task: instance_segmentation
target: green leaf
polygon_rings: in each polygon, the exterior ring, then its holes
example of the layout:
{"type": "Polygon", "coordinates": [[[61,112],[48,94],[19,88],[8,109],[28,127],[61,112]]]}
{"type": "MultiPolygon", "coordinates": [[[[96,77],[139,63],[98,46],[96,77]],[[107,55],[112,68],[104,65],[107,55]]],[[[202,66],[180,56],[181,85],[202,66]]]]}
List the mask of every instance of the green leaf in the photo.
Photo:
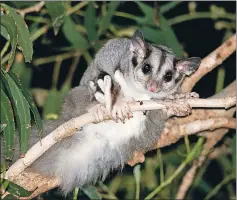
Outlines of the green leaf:
{"type": "Polygon", "coordinates": [[[7,126],[7,124],[1,123],[0,126],[0,134],[7,126]]]}
{"type": "Polygon", "coordinates": [[[47,99],[44,106],[43,113],[43,119],[57,119],[59,116],[60,111],[61,107],[61,101],[60,92],[55,89],[53,89],[49,91],[47,99]]]}
{"type": "Polygon", "coordinates": [[[40,133],[41,131],[42,133],[43,128],[43,124],[39,113],[36,105],[31,95],[28,90],[24,87],[22,86],[20,81],[15,74],[10,71],[8,73],[13,80],[14,80],[16,84],[19,88],[27,101],[32,113],[33,113],[34,119],[37,127],[40,133]]]}
{"type": "Polygon", "coordinates": [[[32,76],[32,69],[31,67],[27,67],[25,61],[24,63],[23,55],[20,53],[16,55],[16,59],[11,69],[11,73],[12,72],[18,77],[19,77],[21,83],[23,87],[29,89],[30,87],[32,76]],[[21,58],[22,55],[22,60],[21,58]]]}
{"type": "Polygon", "coordinates": [[[1,33],[1,34],[6,40],[10,40],[10,36],[5,27],[1,25],[1,31],[0,29],[1,33]]]}
{"type": "Polygon", "coordinates": [[[162,16],[160,22],[161,26],[160,27],[164,34],[167,46],[173,50],[176,54],[177,56],[181,57],[185,54],[184,53],[174,32],[170,25],[169,26],[168,22],[165,17],[162,16]]]}
{"type": "Polygon", "coordinates": [[[236,136],[235,134],[232,140],[232,167],[233,165],[232,169],[233,167],[233,172],[236,173],[236,136]]]}
{"type": "Polygon", "coordinates": [[[9,181],[9,185],[8,186],[7,191],[12,194],[15,195],[22,197],[27,197],[31,195],[32,193],[32,191],[28,191],[26,190],[22,187],[14,183],[9,181]]]}
{"type": "MultiPolygon", "coordinates": [[[[147,27],[141,28],[143,29],[147,32],[149,36],[146,36],[144,33],[145,37],[149,37],[149,40],[158,44],[162,44],[167,46],[173,50],[177,56],[182,57],[183,55],[183,51],[174,32],[172,28],[168,23],[165,17],[161,15],[160,16],[160,29],[158,29],[158,30],[147,27]],[[155,32],[157,31],[157,37],[155,33],[155,32]]],[[[139,1],[136,1],[140,9],[141,9],[145,16],[143,21],[141,20],[135,20],[139,23],[141,23],[147,26],[147,25],[151,25],[153,26],[155,25],[154,20],[153,10],[152,7],[151,7],[144,3],[139,1]]]]}
{"type": "Polygon", "coordinates": [[[59,30],[59,29],[63,23],[64,21],[65,15],[66,11],[65,13],[65,8],[63,4],[63,2],[50,1],[46,1],[45,4],[46,7],[52,20],[54,30],[54,34],[57,35],[57,34],[59,30]]]}
{"type": "Polygon", "coordinates": [[[3,76],[3,81],[10,95],[10,97],[13,107],[16,120],[17,127],[19,134],[20,144],[20,148],[21,154],[25,154],[28,149],[28,143],[29,137],[31,130],[31,121],[29,105],[27,101],[17,85],[14,80],[10,77],[8,73],[4,74],[1,70],[2,78],[3,76]]]}
{"type": "Polygon", "coordinates": [[[102,199],[101,195],[99,194],[95,186],[91,185],[87,186],[82,188],[82,189],[85,194],[91,199],[99,199],[97,200],[102,199]]]}
{"type": "Polygon", "coordinates": [[[88,39],[91,41],[95,41],[97,39],[96,30],[96,11],[93,5],[93,2],[89,2],[88,6],[86,10],[84,20],[84,24],[87,30],[88,35],[88,39]]]}
{"type": "Polygon", "coordinates": [[[65,18],[65,22],[62,28],[64,34],[66,38],[74,47],[74,48],[82,50],[86,50],[88,47],[88,43],[86,39],[76,30],[76,25],[73,20],[72,20],[70,16],[69,16],[65,18]]]}
{"type": "Polygon", "coordinates": [[[35,2],[33,1],[9,1],[10,5],[14,5],[12,6],[20,9],[33,6],[35,5],[35,2]]]}
{"type": "Polygon", "coordinates": [[[159,44],[166,45],[166,42],[164,34],[160,29],[157,29],[144,26],[139,30],[141,30],[143,34],[145,39],[150,40],[148,41],[152,42],[156,44],[159,44]]]}
{"type": "Polygon", "coordinates": [[[1,110],[0,114],[1,124],[1,131],[4,131],[3,132],[3,139],[4,151],[4,155],[7,160],[11,160],[14,152],[14,142],[15,128],[13,111],[11,105],[10,101],[2,89],[0,87],[1,105],[1,110]],[[6,124],[7,126],[2,130],[2,124],[6,124]]]}
{"type": "Polygon", "coordinates": [[[17,199],[14,195],[10,194],[9,194],[2,199],[3,200],[17,200],[17,199]]]}
{"type": "Polygon", "coordinates": [[[4,26],[8,33],[10,37],[11,45],[11,49],[9,58],[8,62],[8,66],[11,66],[14,60],[16,47],[17,45],[18,37],[17,32],[17,28],[15,22],[13,18],[5,15],[4,15],[2,16],[1,17],[1,25],[4,26]]]}
{"type": "Polygon", "coordinates": [[[1,4],[2,6],[7,12],[6,11],[7,15],[8,15],[13,18],[17,27],[18,31],[18,43],[23,53],[25,60],[25,62],[29,62],[32,60],[33,50],[33,45],[30,36],[28,28],[25,22],[22,17],[18,14],[16,13],[14,9],[10,7],[5,4],[1,4]]]}
{"type": "Polygon", "coordinates": [[[167,2],[165,5],[161,6],[160,7],[160,13],[163,14],[166,12],[167,12],[174,8],[178,5],[184,1],[170,1],[172,2],[167,2]]]}
{"type": "Polygon", "coordinates": [[[143,13],[144,15],[144,17],[136,19],[137,22],[141,24],[148,25],[155,25],[154,20],[154,12],[152,8],[153,7],[151,7],[144,3],[139,1],[136,1],[136,2],[143,13]]]}
{"type": "Polygon", "coordinates": [[[106,15],[103,17],[99,26],[100,26],[99,29],[98,34],[99,36],[103,34],[110,25],[111,20],[116,10],[118,5],[119,5],[119,2],[113,1],[111,1],[108,5],[108,9],[106,15]]]}

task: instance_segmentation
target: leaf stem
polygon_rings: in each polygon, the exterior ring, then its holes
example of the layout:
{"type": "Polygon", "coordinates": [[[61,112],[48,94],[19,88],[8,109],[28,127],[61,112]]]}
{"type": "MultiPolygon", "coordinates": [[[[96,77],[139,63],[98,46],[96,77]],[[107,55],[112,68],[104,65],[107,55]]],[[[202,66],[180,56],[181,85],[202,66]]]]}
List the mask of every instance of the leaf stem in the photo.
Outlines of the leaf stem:
{"type": "Polygon", "coordinates": [[[51,29],[52,24],[48,24],[43,26],[42,27],[32,34],[31,37],[32,42],[39,38],[39,37],[47,32],[50,27],[51,29]]]}
{"type": "MultiPolygon", "coordinates": [[[[2,59],[4,55],[8,49],[8,48],[10,45],[10,41],[11,40],[7,41],[1,52],[1,59],[2,59]]],[[[8,55],[8,57],[9,57],[9,56],[8,55]]]]}
{"type": "Polygon", "coordinates": [[[79,3],[73,7],[69,8],[66,12],[66,16],[68,16],[76,12],[88,4],[90,2],[84,1],[83,1],[79,3]]]}
{"type": "Polygon", "coordinates": [[[57,88],[57,84],[59,76],[61,64],[62,64],[62,59],[58,57],[55,63],[54,68],[52,82],[52,88],[55,89],[57,88]]]}
{"type": "Polygon", "coordinates": [[[171,1],[173,2],[168,2],[168,3],[160,7],[160,10],[161,14],[165,14],[164,13],[169,11],[184,1],[171,1]]]}
{"type": "Polygon", "coordinates": [[[230,174],[230,175],[225,177],[219,184],[215,186],[211,192],[209,193],[208,194],[204,199],[204,200],[208,200],[209,199],[218,193],[218,192],[222,186],[223,186],[232,180],[236,179],[235,178],[235,175],[234,174],[230,174]]]}
{"type": "Polygon", "coordinates": [[[117,11],[116,13],[115,11],[115,16],[123,17],[129,19],[136,20],[137,16],[124,12],[121,12],[117,11]]]}
{"type": "Polygon", "coordinates": [[[74,58],[72,62],[71,66],[69,70],[69,72],[66,79],[64,84],[70,84],[71,86],[72,82],[72,79],[77,66],[79,62],[80,56],[78,56],[74,58]]]}
{"type": "Polygon", "coordinates": [[[79,191],[79,187],[76,187],[73,192],[73,200],[77,200],[78,195],[79,191]]]}
{"type": "Polygon", "coordinates": [[[215,16],[210,12],[194,12],[196,13],[191,13],[190,15],[190,13],[178,16],[168,20],[169,25],[174,25],[187,21],[195,19],[207,18],[216,19],[220,18],[232,20],[235,20],[235,15],[230,13],[226,13],[225,15],[215,16]]]}
{"type": "Polygon", "coordinates": [[[220,68],[218,69],[217,78],[216,89],[216,93],[220,92],[224,87],[225,75],[225,69],[224,68],[220,68]]]}
{"type": "Polygon", "coordinates": [[[197,151],[201,148],[204,141],[204,138],[199,138],[199,139],[195,146],[190,153],[191,154],[188,154],[186,158],[176,170],[167,180],[162,183],[153,191],[144,199],[150,199],[152,198],[165,187],[170,184],[172,183],[172,182],[182,171],[191,161],[195,159],[197,151]]]}
{"type": "Polygon", "coordinates": [[[160,149],[158,149],[157,151],[160,167],[160,183],[163,183],[164,181],[164,169],[163,165],[162,154],[160,149]]]}
{"type": "Polygon", "coordinates": [[[185,145],[188,155],[190,152],[190,144],[189,140],[188,135],[185,135],[184,137],[185,145]]]}
{"type": "Polygon", "coordinates": [[[46,24],[50,23],[50,20],[40,16],[32,16],[29,15],[25,16],[25,19],[30,21],[42,23],[46,24]]]}
{"type": "Polygon", "coordinates": [[[77,57],[81,55],[82,54],[78,51],[72,51],[74,52],[69,52],[65,53],[52,56],[40,58],[38,59],[34,59],[36,60],[32,63],[37,66],[52,62],[56,61],[59,57],[62,60],[68,59],[72,57],[77,57]]]}

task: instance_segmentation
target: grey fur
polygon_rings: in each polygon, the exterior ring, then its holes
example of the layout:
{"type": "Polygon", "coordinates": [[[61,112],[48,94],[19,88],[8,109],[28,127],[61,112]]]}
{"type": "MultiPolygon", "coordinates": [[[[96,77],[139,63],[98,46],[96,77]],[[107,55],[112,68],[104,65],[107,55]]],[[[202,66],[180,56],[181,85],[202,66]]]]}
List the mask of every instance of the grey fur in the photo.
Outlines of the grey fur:
{"type": "MultiPolygon", "coordinates": [[[[157,140],[164,127],[165,121],[167,118],[166,114],[161,111],[150,111],[140,121],[136,122],[136,117],[128,121],[135,124],[139,133],[126,137],[128,130],[120,135],[125,138],[116,142],[111,135],[102,132],[114,128],[120,129],[124,125],[111,121],[107,123],[89,124],[72,136],[62,140],[55,145],[33,163],[28,170],[35,170],[44,174],[56,176],[60,177],[62,181],[61,188],[64,194],[66,194],[78,186],[81,188],[86,185],[95,183],[100,179],[104,180],[111,170],[121,169],[127,161],[133,157],[134,151],[147,151],[157,140]]],[[[61,119],[50,122],[44,122],[45,134],[49,133],[64,122],[72,118],[86,113],[89,108],[97,103],[93,98],[92,94],[88,91],[88,81],[92,81],[96,82],[101,72],[107,73],[114,81],[114,73],[117,68],[123,73],[127,81],[131,81],[134,86],[134,90],[141,94],[146,94],[151,97],[163,98],[177,91],[179,85],[181,81],[177,83],[173,83],[168,87],[163,82],[163,77],[168,69],[174,73],[174,78],[186,75],[181,73],[176,66],[174,66],[175,55],[165,47],[152,45],[145,42],[139,30],[131,39],[122,38],[109,40],[101,50],[96,54],[95,58],[87,69],[82,78],[79,87],[72,89],[65,99],[62,109],[61,119]],[[154,93],[147,90],[147,83],[151,80],[159,82],[160,92],[154,93]],[[142,74],[141,70],[145,62],[152,64],[153,69],[151,74],[147,75],[142,74]],[[131,61],[135,56],[136,62],[131,61]],[[162,63],[159,62],[162,56],[162,63]],[[138,66],[133,66],[135,62],[138,66]]],[[[31,144],[36,143],[36,131],[32,131],[31,144]]],[[[195,70],[196,65],[192,63],[192,71],[195,70]]],[[[115,134],[114,138],[119,136],[115,134]]],[[[189,70],[188,66],[185,70],[189,70]]]]}

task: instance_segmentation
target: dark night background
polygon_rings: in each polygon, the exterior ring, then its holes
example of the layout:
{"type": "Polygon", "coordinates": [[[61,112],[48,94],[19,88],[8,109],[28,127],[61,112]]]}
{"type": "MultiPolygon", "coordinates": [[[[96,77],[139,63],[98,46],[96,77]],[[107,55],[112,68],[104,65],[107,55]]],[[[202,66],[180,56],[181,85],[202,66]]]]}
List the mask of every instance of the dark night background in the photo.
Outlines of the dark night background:
{"type": "MultiPolygon", "coordinates": [[[[176,24],[172,26],[173,30],[185,53],[190,57],[194,56],[203,58],[213,51],[223,43],[226,32],[226,29],[218,30],[215,27],[216,20],[209,18],[195,19],[176,24]]],[[[193,90],[199,94],[201,98],[206,98],[215,94],[218,69],[222,67],[225,71],[225,76],[224,87],[233,82],[236,78],[236,53],[233,53],[230,57],[225,60],[221,65],[205,76],[200,80],[193,90]]],[[[33,60],[39,58],[63,53],[61,47],[68,47],[70,44],[62,30],[55,36],[52,27],[42,36],[34,42],[34,54],[33,60]]],[[[31,82],[29,88],[41,88],[51,90],[54,63],[53,62],[35,67],[32,63],[25,65],[32,70],[31,82]]],[[[224,173],[219,161],[213,160],[208,165],[203,176],[202,188],[207,186],[212,188],[218,184],[223,179],[224,173]]],[[[229,13],[236,14],[236,1],[207,1],[205,2],[196,2],[198,12],[207,12],[212,4],[225,9],[229,13]]],[[[138,16],[142,16],[142,13],[137,4],[133,2],[124,2],[120,3],[116,11],[126,12],[138,16]]],[[[177,16],[189,13],[188,6],[188,2],[183,2],[164,14],[167,19],[171,19],[177,16]]],[[[72,86],[74,87],[78,85],[81,77],[88,64],[84,57],[81,57],[73,77],[72,86]]],[[[72,63],[72,59],[66,59],[61,65],[59,77],[56,89],[60,89],[65,80],[70,67],[72,63]]],[[[139,26],[135,21],[121,17],[113,16],[111,23],[124,28],[131,26],[139,26]]],[[[112,183],[112,178],[120,176],[123,178],[127,176],[132,176],[133,171],[132,167],[126,166],[123,171],[112,175],[105,182],[106,186],[112,183]]],[[[170,155],[170,152],[174,152],[179,151],[184,142],[181,139],[178,143],[161,149],[163,156],[170,155]]],[[[203,199],[207,193],[196,186],[192,188],[191,193],[189,197],[196,200],[203,199]]],[[[227,187],[223,187],[221,191],[213,199],[225,199],[229,196],[227,187]]],[[[115,194],[121,199],[125,198],[126,190],[126,185],[115,194]]],[[[141,198],[144,198],[150,190],[146,188],[141,190],[141,198]]],[[[80,16],[73,16],[74,21],[79,23],[84,18],[80,16]]],[[[92,58],[94,57],[96,52],[95,48],[90,48],[89,52],[92,58]]],[[[157,155],[155,151],[147,154],[146,158],[151,158],[157,155]]],[[[177,167],[181,159],[175,158],[172,164],[177,167]]],[[[231,131],[225,136],[233,139],[234,131],[231,131]]],[[[148,1],[146,4],[152,7],[156,6],[154,2],[148,1]]],[[[198,137],[190,137],[190,141],[194,144],[198,137]]],[[[169,2],[157,2],[158,6],[166,5],[169,2]]],[[[78,199],[87,199],[86,195],[82,194],[78,199]]],[[[145,169],[147,163],[143,163],[140,168],[145,169]]],[[[157,168],[153,174],[159,175],[157,168]]],[[[32,21],[26,21],[29,27],[32,21]]],[[[229,186],[235,188],[235,182],[229,186]]],[[[72,6],[77,4],[79,2],[72,2],[72,6]]],[[[177,155],[175,154],[168,159],[172,159],[177,155]]],[[[102,2],[97,2],[99,8],[102,2]]],[[[231,160],[231,156],[227,156],[227,159],[231,160]]],[[[42,113],[42,107],[39,107],[40,112],[42,113]]],[[[104,36],[101,37],[104,39],[109,39],[104,36]]],[[[97,15],[101,12],[97,10],[97,15]]],[[[52,196],[47,198],[52,200],[52,196]]],[[[232,29],[233,34],[236,31],[232,29]]],[[[37,16],[36,13],[31,15],[37,16]]],[[[54,198],[58,199],[59,195],[54,198]]],[[[84,7],[81,11],[85,11],[84,7]]],[[[0,42],[2,43],[2,37],[0,42]]]]}
{"type": "MultiPolygon", "coordinates": [[[[179,41],[183,46],[185,50],[187,50],[190,57],[195,56],[203,58],[210,53],[221,44],[226,30],[216,30],[214,26],[215,21],[211,19],[196,19],[174,25],[173,29],[179,41]]],[[[41,87],[47,89],[50,87],[52,76],[52,63],[35,69],[34,68],[32,80],[32,87],[41,87]]],[[[197,85],[194,90],[200,94],[204,98],[209,96],[215,92],[217,69],[216,69],[204,77],[197,85]]],[[[58,36],[53,36],[53,30],[51,30],[46,34],[52,35],[52,45],[45,47],[39,41],[34,44],[34,48],[39,49],[37,56],[42,57],[51,55],[56,53],[55,52],[56,47],[66,43],[64,36],[59,32],[58,36]]],[[[236,77],[236,72],[235,59],[236,55],[235,53],[222,63],[221,67],[224,67],[226,71],[225,86],[232,82],[236,77]]],[[[206,11],[213,3],[217,6],[224,7],[228,12],[235,13],[236,9],[236,2],[230,1],[220,2],[214,1],[216,2],[197,2],[198,6],[198,11],[206,11]]],[[[121,2],[118,10],[136,15],[140,15],[141,13],[136,5],[132,2],[121,2]]],[[[172,18],[175,16],[188,12],[187,6],[188,2],[184,2],[164,15],[168,18],[172,18]]],[[[87,66],[86,61],[83,58],[78,65],[73,81],[73,86],[77,86],[82,75],[87,66]]],[[[118,24],[128,25],[135,24],[134,21],[115,16],[112,21],[118,24]]],[[[68,61],[65,61],[62,68],[61,68],[59,84],[63,82],[66,73],[68,69],[68,61]]],[[[152,6],[155,2],[145,2],[149,5],[152,6]]],[[[159,2],[160,6],[168,2],[159,2]]],[[[93,56],[95,52],[91,55],[93,56]]]]}

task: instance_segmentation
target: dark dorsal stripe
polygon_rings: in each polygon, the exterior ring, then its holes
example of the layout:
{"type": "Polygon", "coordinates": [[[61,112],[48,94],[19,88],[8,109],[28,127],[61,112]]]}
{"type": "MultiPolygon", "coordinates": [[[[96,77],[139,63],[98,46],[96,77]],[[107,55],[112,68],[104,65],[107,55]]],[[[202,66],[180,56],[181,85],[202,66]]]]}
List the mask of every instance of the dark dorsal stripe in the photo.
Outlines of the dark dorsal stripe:
{"type": "Polygon", "coordinates": [[[132,61],[133,67],[136,67],[138,63],[137,61],[137,57],[135,55],[132,57],[132,61]]]}
{"type": "Polygon", "coordinates": [[[147,44],[146,47],[146,53],[144,59],[144,60],[147,59],[148,59],[148,58],[151,54],[152,51],[151,50],[147,44]]]}
{"type": "Polygon", "coordinates": [[[166,52],[161,49],[160,48],[161,52],[161,53],[159,65],[157,71],[158,72],[160,72],[162,68],[162,67],[164,64],[166,60],[166,52]]]}
{"type": "Polygon", "coordinates": [[[179,75],[175,80],[175,84],[176,84],[181,81],[184,76],[182,75],[184,74],[179,74],[179,75]]]}

